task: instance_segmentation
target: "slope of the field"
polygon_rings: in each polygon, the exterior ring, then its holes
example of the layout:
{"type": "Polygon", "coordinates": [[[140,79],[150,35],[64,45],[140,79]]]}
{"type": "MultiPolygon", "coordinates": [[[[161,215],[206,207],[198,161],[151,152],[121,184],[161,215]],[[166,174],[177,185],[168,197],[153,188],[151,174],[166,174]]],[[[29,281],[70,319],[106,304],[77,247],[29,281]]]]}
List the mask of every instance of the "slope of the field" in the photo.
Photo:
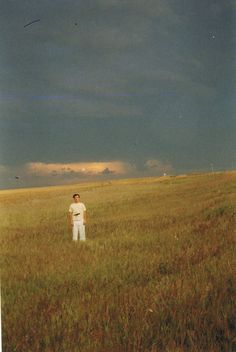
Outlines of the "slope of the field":
{"type": "Polygon", "coordinates": [[[114,352],[205,351],[209,352],[226,351],[236,351],[236,278],[235,274],[236,242],[236,173],[226,173],[115,181],[62,187],[8,191],[0,191],[1,213],[2,298],[3,352],[52,352],[114,352]],[[88,212],[87,243],[73,243],[67,219],[67,212],[74,192],[79,192],[88,212]]]}

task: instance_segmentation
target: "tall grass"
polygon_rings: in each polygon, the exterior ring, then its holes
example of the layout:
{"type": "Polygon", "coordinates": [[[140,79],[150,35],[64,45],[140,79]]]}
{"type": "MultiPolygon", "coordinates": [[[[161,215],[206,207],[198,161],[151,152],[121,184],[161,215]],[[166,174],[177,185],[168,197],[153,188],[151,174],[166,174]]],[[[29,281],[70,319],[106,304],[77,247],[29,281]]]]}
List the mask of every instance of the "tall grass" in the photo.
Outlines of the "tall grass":
{"type": "Polygon", "coordinates": [[[156,178],[117,181],[42,189],[33,189],[1,192],[2,277],[3,352],[55,351],[60,352],[125,352],[194,351],[224,352],[236,351],[236,277],[235,273],[236,213],[236,172],[210,175],[197,175],[184,177],[156,178]],[[75,191],[79,191],[88,210],[87,243],[73,243],[66,216],[71,197],[75,191]]]}

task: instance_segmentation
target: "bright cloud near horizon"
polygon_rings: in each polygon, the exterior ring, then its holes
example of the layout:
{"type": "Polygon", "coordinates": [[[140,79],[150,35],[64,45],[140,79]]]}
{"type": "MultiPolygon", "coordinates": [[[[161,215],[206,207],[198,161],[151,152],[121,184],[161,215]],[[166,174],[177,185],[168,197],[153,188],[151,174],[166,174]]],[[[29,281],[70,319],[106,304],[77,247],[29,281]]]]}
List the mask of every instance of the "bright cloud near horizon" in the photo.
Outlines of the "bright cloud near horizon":
{"type": "Polygon", "coordinates": [[[157,175],[169,174],[173,171],[172,166],[168,163],[153,159],[146,160],[146,162],[142,170],[137,169],[136,165],[128,162],[118,161],[94,162],[62,163],[31,162],[17,166],[7,166],[0,165],[0,178],[7,178],[9,182],[15,183],[19,187],[21,187],[28,183],[29,184],[33,178],[35,186],[40,186],[43,182],[43,185],[55,185],[65,183],[71,183],[80,181],[93,180],[97,179],[100,180],[109,178],[140,177],[148,175],[151,176],[157,175]]]}
{"type": "Polygon", "coordinates": [[[236,40],[236,0],[211,0],[200,2],[194,0],[174,2],[170,0],[124,1],[118,0],[68,1],[30,0],[2,2],[0,15],[1,49],[0,66],[2,71],[0,86],[0,189],[75,182],[80,179],[146,176],[211,171],[212,167],[216,170],[236,169],[235,68],[236,40]]]}
{"type": "Polygon", "coordinates": [[[27,173],[39,175],[43,176],[56,175],[79,174],[85,176],[87,175],[90,176],[105,174],[110,174],[123,175],[128,173],[132,171],[132,167],[127,163],[116,161],[110,162],[96,162],[74,163],[62,164],[58,163],[56,164],[50,163],[34,162],[26,164],[26,169],[27,173]]]}

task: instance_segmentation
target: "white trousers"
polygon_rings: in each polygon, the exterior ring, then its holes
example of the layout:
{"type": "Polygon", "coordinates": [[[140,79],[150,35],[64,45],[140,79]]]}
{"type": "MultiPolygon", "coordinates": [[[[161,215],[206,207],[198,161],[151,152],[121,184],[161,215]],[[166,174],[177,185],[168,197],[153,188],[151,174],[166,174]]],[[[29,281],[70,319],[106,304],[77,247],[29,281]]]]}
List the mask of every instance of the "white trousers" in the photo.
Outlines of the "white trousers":
{"type": "Polygon", "coordinates": [[[75,222],[74,220],[72,233],[73,235],[73,241],[77,241],[78,239],[78,233],[80,236],[80,241],[84,241],[86,240],[85,233],[85,227],[83,223],[83,220],[76,220],[75,222]]]}

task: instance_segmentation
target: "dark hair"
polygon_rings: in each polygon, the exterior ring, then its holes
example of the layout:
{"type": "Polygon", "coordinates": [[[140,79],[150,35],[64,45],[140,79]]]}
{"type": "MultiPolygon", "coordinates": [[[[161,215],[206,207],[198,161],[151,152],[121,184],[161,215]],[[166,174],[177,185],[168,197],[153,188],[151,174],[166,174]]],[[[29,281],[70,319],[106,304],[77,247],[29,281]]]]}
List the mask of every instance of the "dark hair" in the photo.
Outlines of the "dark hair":
{"type": "Polygon", "coordinates": [[[78,194],[74,194],[73,197],[74,199],[77,195],[80,199],[80,195],[78,194]]]}

